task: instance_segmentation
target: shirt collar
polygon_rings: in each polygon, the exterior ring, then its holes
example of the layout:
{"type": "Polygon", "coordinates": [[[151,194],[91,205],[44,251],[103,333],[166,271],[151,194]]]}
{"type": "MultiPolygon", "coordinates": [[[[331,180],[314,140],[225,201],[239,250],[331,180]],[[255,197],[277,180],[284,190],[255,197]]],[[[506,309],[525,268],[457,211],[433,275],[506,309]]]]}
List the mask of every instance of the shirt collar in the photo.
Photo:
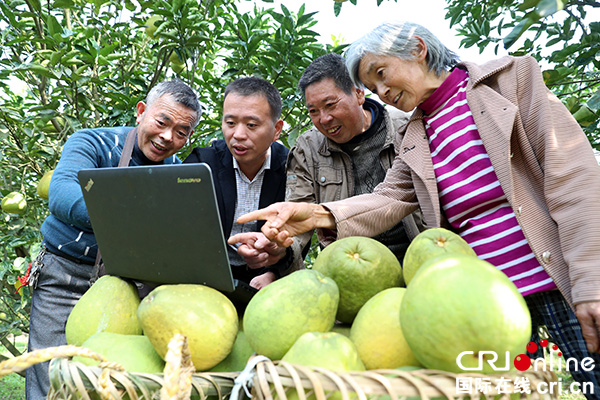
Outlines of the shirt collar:
{"type": "MultiPolygon", "coordinates": [[[[266,170],[271,169],[271,147],[269,147],[267,151],[265,160],[256,175],[255,179],[266,170]]],[[[238,171],[241,174],[245,176],[241,170],[237,161],[234,156],[233,159],[233,165],[234,169],[238,171]]]]}

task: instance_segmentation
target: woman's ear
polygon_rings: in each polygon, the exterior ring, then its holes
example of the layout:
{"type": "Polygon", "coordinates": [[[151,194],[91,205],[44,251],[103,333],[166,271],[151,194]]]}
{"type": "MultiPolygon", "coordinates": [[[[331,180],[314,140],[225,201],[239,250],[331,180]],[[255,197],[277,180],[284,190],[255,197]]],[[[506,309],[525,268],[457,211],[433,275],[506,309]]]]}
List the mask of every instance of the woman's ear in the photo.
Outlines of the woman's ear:
{"type": "Polygon", "coordinates": [[[415,35],[414,38],[417,42],[416,48],[415,48],[414,52],[414,56],[416,61],[422,61],[426,60],[427,54],[427,50],[428,52],[427,46],[423,39],[418,36],[415,35]]]}

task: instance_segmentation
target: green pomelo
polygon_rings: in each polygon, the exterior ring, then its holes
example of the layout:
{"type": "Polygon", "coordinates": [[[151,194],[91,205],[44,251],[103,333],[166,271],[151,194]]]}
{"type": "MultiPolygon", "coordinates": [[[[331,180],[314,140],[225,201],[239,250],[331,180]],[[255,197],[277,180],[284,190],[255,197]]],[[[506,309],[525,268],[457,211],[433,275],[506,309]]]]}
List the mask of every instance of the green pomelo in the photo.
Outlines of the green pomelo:
{"type": "Polygon", "coordinates": [[[80,346],[90,337],[99,332],[109,332],[130,335],[140,335],[142,330],[136,315],[137,309],[140,302],[138,292],[134,285],[116,276],[104,275],[98,279],[76,303],[67,320],[65,330],[67,343],[80,346]]]}
{"type": "Polygon", "coordinates": [[[181,64],[171,63],[170,65],[172,70],[177,74],[181,73],[185,67],[185,64],[181,64]]]}
{"type": "Polygon", "coordinates": [[[198,371],[204,371],[210,369],[226,358],[231,351],[238,331],[238,316],[235,307],[227,297],[215,289],[203,285],[193,284],[181,284],[177,285],[162,285],[157,287],[144,298],[138,308],[137,314],[144,332],[149,339],[160,356],[164,358],[167,352],[169,343],[175,334],[179,333],[187,337],[193,364],[198,371]]]}
{"type": "Polygon", "coordinates": [[[209,372],[236,372],[244,370],[250,358],[255,353],[247,339],[244,332],[240,330],[237,335],[232,350],[226,358],[218,364],[209,370],[209,372]]]}
{"type": "Polygon", "coordinates": [[[171,67],[176,74],[180,73],[185,67],[185,63],[175,51],[173,51],[170,56],[169,58],[171,67]]]}
{"type": "MultiPolygon", "coordinates": [[[[464,371],[459,367],[457,357],[465,368],[478,368],[480,352],[496,352],[496,368],[512,367],[512,360],[523,351],[530,338],[531,332],[530,314],[523,297],[508,277],[489,263],[468,255],[452,254],[431,260],[424,265],[408,286],[400,307],[400,321],[403,334],[418,360],[427,368],[460,373],[464,371]]],[[[482,366],[483,373],[494,373],[493,368],[485,361],[482,366]]],[[[493,359],[494,355],[481,353],[487,359],[493,359]]]]}
{"type": "Polygon", "coordinates": [[[244,313],[243,324],[245,334],[254,351],[273,360],[280,360],[301,335],[307,332],[326,332],[330,330],[334,323],[339,300],[339,291],[334,281],[311,269],[297,271],[275,281],[262,289],[252,297],[244,313]]]}
{"type": "Polygon", "coordinates": [[[27,210],[27,202],[25,197],[22,193],[18,192],[11,192],[2,198],[0,205],[3,211],[9,213],[21,215],[27,210]]]}
{"type": "Polygon", "coordinates": [[[406,288],[390,288],[380,292],[367,301],[359,311],[352,325],[350,338],[356,346],[360,357],[367,369],[391,369],[403,366],[419,366],[420,364],[404,338],[400,323],[399,314],[402,301],[406,288]]]}
{"type": "Polygon", "coordinates": [[[356,348],[352,341],[346,336],[333,332],[308,332],[300,336],[281,360],[296,364],[307,366],[327,368],[329,370],[342,372],[347,371],[364,371],[365,367],[359,356],[356,348]]]}
{"type": "MultiPolygon", "coordinates": [[[[298,339],[284,356],[281,360],[294,364],[312,367],[321,367],[335,372],[356,371],[365,371],[365,367],[360,358],[355,346],[349,338],[338,333],[332,332],[307,332],[298,339]]],[[[326,395],[329,400],[340,400],[343,398],[341,393],[337,391],[326,395]]],[[[300,397],[295,389],[285,396],[287,396],[288,400],[298,400],[300,397]]],[[[313,394],[307,397],[308,400],[316,400],[316,396],[313,394]]]]}
{"type": "Polygon", "coordinates": [[[465,240],[461,238],[458,234],[443,228],[431,228],[422,232],[413,239],[406,251],[403,261],[403,274],[405,282],[408,285],[422,264],[428,260],[442,255],[456,253],[476,256],[474,251],[465,240]]]}
{"type": "Polygon", "coordinates": [[[158,15],[154,15],[150,17],[149,17],[146,22],[145,32],[150,38],[154,38],[154,35],[158,27],[161,23],[162,19],[162,16],[158,15]]]}
{"type": "Polygon", "coordinates": [[[365,237],[347,237],[334,242],[321,251],[312,268],[333,279],[339,288],[340,296],[338,310],[336,318],[340,321],[346,323],[351,323],[364,303],[377,293],[387,288],[403,286],[402,269],[396,257],[386,246],[374,239],[365,237]]]}
{"type": "MultiPolygon", "coordinates": [[[[93,335],[82,344],[82,347],[89,349],[103,356],[109,361],[118,363],[122,366],[129,372],[154,373],[162,373],[165,367],[165,363],[155,350],[148,337],[141,335],[126,335],[109,332],[100,332],[93,335]]],[[[74,357],[74,361],[78,361],[86,365],[95,366],[99,363],[91,358],[84,357],[74,357]]]]}
{"type": "Polygon", "coordinates": [[[46,171],[38,183],[36,189],[37,193],[42,199],[47,200],[48,200],[49,191],[49,187],[54,170],[46,171]]]}

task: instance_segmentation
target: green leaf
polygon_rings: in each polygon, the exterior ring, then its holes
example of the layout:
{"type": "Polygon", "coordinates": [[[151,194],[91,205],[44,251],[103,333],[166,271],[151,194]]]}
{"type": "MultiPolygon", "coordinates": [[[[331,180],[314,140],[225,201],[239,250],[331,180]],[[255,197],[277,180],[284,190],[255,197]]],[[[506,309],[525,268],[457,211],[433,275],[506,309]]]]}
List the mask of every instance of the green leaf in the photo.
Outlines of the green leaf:
{"type": "Polygon", "coordinates": [[[565,103],[565,105],[570,112],[572,113],[576,111],[579,107],[580,106],[579,103],[578,99],[574,96],[570,96],[565,103]]]}
{"type": "Polygon", "coordinates": [[[598,119],[598,116],[587,106],[584,105],[578,109],[573,115],[576,120],[581,126],[586,127],[590,125],[598,119]]]}
{"type": "Polygon", "coordinates": [[[563,9],[565,4],[563,0],[541,0],[534,10],[539,14],[540,18],[544,18],[549,16],[563,9]]]}
{"type": "Polygon", "coordinates": [[[334,14],[337,18],[338,17],[342,7],[342,3],[340,2],[335,2],[334,5],[334,14]]]}
{"type": "Polygon", "coordinates": [[[46,19],[48,30],[51,36],[59,35],[63,33],[62,27],[59,23],[57,19],[52,15],[48,15],[46,19]]]}
{"type": "Polygon", "coordinates": [[[525,31],[539,19],[535,19],[534,15],[533,18],[526,18],[520,21],[514,29],[505,37],[503,41],[505,49],[509,49],[521,36],[525,31]]]}
{"type": "Polygon", "coordinates": [[[47,68],[39,64],[31,63],[29,64],[24,64],[16,68],[15,70],[20,70],[29,71],[37,75],[41,75],[49,78],[53,78],[56,79],[56,76],[47,68]]]}
{"type": "Polygon", "coordinates": [[[520,11],[525,11],[533,7],[537,6],[537,4],[541,1],[539,0],[524,0],[522,3],[517,6],[517,9],[520,11]]]}
{"type": "Polygon", "coordinates": [[[52,7],[55,9],[70,8],[74,8],[75,6],[74,2],[71,0],[55,0],[52,7]]]}
{"type": "Polygon", "coordinates": [[[41,11],[41,5],[40,0],[29,0],[30,5],[31,3],[32,8],[39,12],[41,11]]]}
{"type": "Polygon", "coordinates": [[[172,2],[172,6],[171,11],[172,9],[173,14],[178,14],[183,6],[184,2],[184,0],[173,0],[172,2]]]}
{"type": "Polygon", "coordinates": [[[306,14],[305,14],[299,17],[298,20],[298,25],[304,25],[308,22],[314,20],[313,17],[318,12],[314,12],[306,14]]]}
{"type": "Polygon", "coordinates": [[[600,110],[600,91],[596,89],[596,91],[593,95],[587,102],[588,107],[593,110],[596,111],[600,110]]]}
{"type": "Polygon", "coordinates": [[[26,271],[28,263],[26,259],[23,257],[18,257],[14,260],[13,265],[13,270],[22,273],[26,271]]]}
{"type": "Polygon", "coordinates": [[[105,56],[106,56],[113,52],[115,48],[116,48],[120,45],[116,44],[111,44],[113,45],[108,45],[100,48],[100,55],[105,56]]]}
{"type": "Polygon", "coordinates": [[[546,70],[542,72],[543,78],[546,85],[550,85],[556,82],[560,79],[561,79],[561,76],[559,72],[555,70],[546,70]]]}

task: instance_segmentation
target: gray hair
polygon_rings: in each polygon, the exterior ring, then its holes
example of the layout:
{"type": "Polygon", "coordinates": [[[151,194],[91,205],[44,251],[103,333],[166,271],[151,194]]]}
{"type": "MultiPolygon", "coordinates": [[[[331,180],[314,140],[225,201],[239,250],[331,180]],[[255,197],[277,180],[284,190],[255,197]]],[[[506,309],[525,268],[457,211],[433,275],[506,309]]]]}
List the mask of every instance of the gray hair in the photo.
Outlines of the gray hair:
{"type": "Polygon", "coordinates": [[[358,76],[358,71],[361,59],[368,53],[377,55],[397,57],[404,60],[414,60],[416,50],[418,50],[418,41],[415,37],[421,38],[427,47],[427,55],[426,60],[430,71],[434,72],[437,76],[441,76],[442,72],[452,69],[460,60],[457,54],[450,50],[435,36],[429,30],[418,24],[410,22],[388,22],[380,25],[350,45],[345,53],[346,63],[352,79],[357,87],[364,87],[358,76]]]}
{"type": "Polygon", "coordinates": [[[322,81],[326,79],[332,79],[337,87],[347,94],[351,94],[356,87],[351,79],[343,57],[336,53],[329,53],[315,59],[304,71],[298,83],[298,88],[304,98],[306,88],[311,85],[322,81]]]}
{"type": "Polygon", "coordinates": [[[160,98],[165,95],[169,95],[178,103],[195,112],[197,115],[192,128],[195,128],[199,123],[202,111],[197,95],[192,88],[182,81],[178,79],[173,79],[160,82],[150,90],[146,97],[145,105],[149,106],[160,98]]]}
{"type": "Polygon", "coordinates": [[[274,85],[264,79],[254,76],[249,76],[247,77],[239,78],[228,84],[225,90],[224,99],[231,93],[236,93],[244,97],[257,95],[261,95],[265,97],[269,105],[273,121],[275,122],[281,117],[282,103],[280,92],[274,85]]]}

